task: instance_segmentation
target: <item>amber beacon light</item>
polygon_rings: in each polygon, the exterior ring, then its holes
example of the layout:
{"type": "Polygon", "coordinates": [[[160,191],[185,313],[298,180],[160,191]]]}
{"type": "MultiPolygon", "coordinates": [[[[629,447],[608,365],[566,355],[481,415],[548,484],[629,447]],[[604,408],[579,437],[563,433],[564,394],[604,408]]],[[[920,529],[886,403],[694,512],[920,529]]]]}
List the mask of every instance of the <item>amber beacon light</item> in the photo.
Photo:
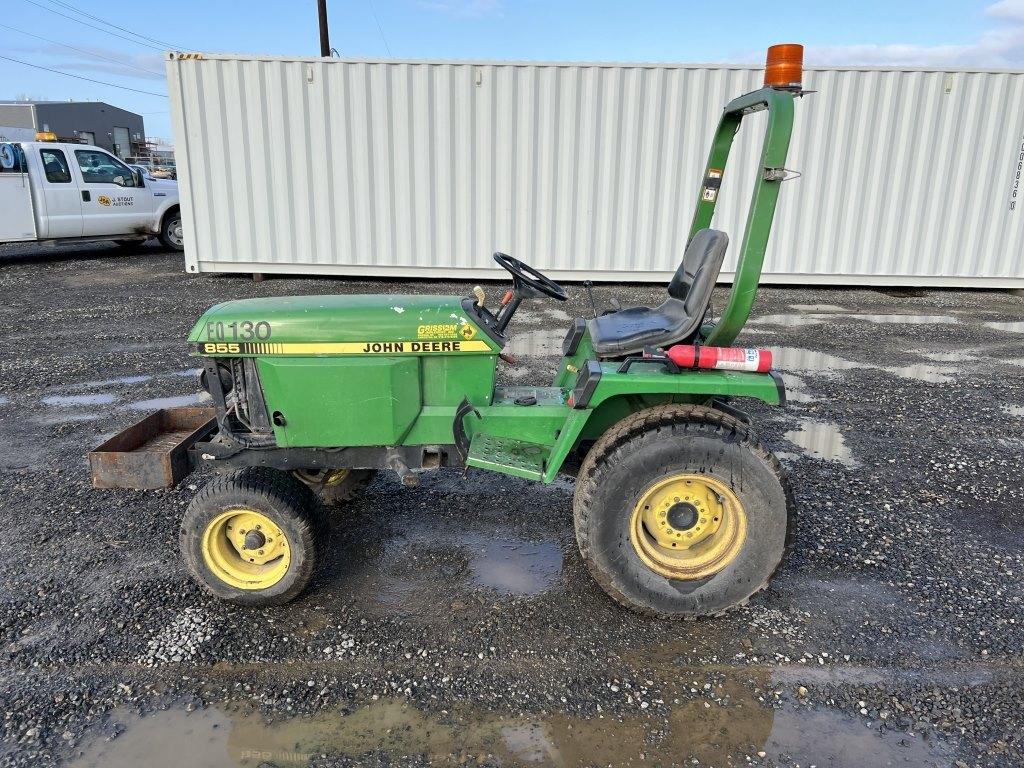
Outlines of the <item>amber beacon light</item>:
{"type": "Polygon", "coordinates": [[[765,67],[764,85],[767,87],[793,89],[801,88],[803,57],[803,45],[790,43],[773,45],[768,49],[765,67]]]}

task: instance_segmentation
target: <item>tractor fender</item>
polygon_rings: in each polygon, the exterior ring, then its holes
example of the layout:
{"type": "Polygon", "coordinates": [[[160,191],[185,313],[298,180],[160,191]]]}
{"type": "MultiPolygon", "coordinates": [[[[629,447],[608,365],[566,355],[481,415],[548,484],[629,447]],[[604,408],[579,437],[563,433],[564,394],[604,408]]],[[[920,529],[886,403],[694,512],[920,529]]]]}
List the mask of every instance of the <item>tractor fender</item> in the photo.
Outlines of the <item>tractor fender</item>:
{"type": "Polygon", "coordinates": [[[595,440],[614,424],[636,412],[667,403],[686,403],[712,406],[715,399],[747,397],[757,399],[771,405],[785,406],[785,385],[778,371],[762,373],[715,370],[689,370],[673,373],[649,364],[636,365],[622,370],[620,364],[589,361],[586,368],[582,369],[570,396],[571,409],[552,449],[545,467],[544,483],[553,482],[566,458],[582,440],[595,440]]]}

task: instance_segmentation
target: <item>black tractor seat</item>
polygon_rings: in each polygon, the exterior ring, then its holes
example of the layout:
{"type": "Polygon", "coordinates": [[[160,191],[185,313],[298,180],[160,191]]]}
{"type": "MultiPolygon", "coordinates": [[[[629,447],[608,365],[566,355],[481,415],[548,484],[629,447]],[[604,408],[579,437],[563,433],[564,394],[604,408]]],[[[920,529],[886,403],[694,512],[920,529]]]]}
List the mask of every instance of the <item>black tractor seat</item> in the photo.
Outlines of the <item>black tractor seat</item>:
{"type": "Polygon", "coordinates": [[[658,307],[631,307],[592,319],[587,323],[594,351],[601,357],[615,357],[638,353],[648,346],[662,347],[691,341],[698,332],[710,302],[712,292],[720,272],[728,245],[728,237],[724,232],[703,228],[694,235],[687,247],[682,260],[668,288],[668,298],[658,307]]]}

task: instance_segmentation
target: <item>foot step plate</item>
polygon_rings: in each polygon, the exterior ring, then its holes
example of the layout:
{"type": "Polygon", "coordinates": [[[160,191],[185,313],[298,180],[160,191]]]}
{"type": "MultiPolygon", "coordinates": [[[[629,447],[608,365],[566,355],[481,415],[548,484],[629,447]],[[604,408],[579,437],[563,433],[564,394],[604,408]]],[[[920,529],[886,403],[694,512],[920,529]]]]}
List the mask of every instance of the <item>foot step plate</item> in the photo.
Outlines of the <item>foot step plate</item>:
{"type": "Polygon", "coordinates": [[[479,432],[472,437],[467,465],[533,480],[540,480],[544,473],[544,465],[550,453],[550,447],[506,437],[501,437],[479,432]]]}

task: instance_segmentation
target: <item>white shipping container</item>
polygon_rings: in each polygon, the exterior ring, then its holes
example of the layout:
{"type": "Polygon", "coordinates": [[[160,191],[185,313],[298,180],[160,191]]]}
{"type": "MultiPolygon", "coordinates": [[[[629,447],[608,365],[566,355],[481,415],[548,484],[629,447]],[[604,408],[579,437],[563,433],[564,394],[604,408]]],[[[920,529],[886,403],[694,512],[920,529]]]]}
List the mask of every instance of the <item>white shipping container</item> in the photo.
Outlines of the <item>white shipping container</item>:
{"type": "MultiPolygon", "coordinates": [[[[505,275],[490,259],[494,250],[510,253],[558,278],[666,282],[682,255],[711,137],[726,102],[761,85],[760,68],[736,66],[480,62],[355,61],[169,53],[167,64],[189,271],[478,278],[505,275]]],[[[808,68],[803,85],[818,92],[798,101],[789,167],[804,174],[783,187],[764,269],[765,282],[940,286],[1024,287],[1024,72],[856,68],[808,68]]],[[[714,225],[730,234],[733,259],[741,237],[760,146],[763,114],[747,118],[733,151],[714,225]]],[[[727,259],[722,279],[730,279],[734,262],[727,259]]]]}

